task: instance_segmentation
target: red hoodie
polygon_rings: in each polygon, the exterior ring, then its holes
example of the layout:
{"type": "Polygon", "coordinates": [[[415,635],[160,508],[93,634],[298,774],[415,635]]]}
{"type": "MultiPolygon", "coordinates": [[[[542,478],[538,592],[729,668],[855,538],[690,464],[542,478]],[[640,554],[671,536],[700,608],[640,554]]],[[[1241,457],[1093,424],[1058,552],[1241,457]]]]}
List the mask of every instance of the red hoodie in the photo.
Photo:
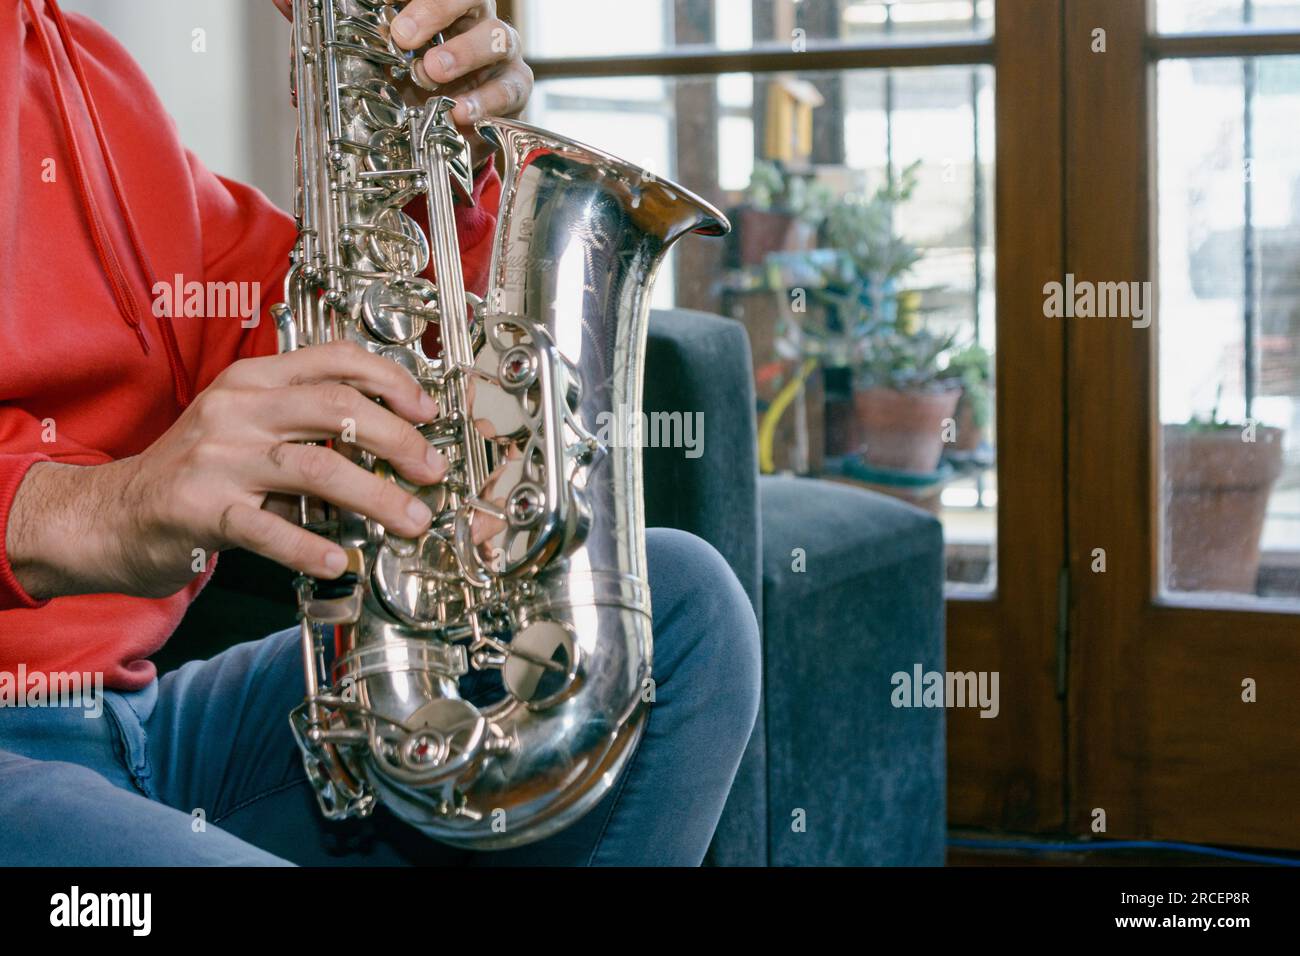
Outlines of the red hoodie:
{"type": "MultiPolygon", "coordinates": [[[[105,686],[126,690],[144,687],[156,674],[147,658],[164,644],[212,571],[169,598],[154,600],[115,595],[86,595],[36,602],[19,586],[5,551],[7,519],[16,490],[32,463],[49,460],[91,466],[142,452],[173,423],[184,406],[234,360],[275,352],[274,324],[265,309],[279,300],[295,233],[294,222],[256,190],[215,176],[185,149],[143,73],[113,38],[87,18],[62,16],[52,0],[0,0],[0,141],[5,173],[0,185],[0,476],[0,672],[103,671],[105,686]],[[180,274],[185,281],[261,283],[263,313],[257,326],[246,330],[240,318],[155,318],[152,289],[180,274]]],[[[480,204],[457,214],[466,283],[480,293],[486,277],[500,183],[490,164],[475,182],[480,204]]]]}

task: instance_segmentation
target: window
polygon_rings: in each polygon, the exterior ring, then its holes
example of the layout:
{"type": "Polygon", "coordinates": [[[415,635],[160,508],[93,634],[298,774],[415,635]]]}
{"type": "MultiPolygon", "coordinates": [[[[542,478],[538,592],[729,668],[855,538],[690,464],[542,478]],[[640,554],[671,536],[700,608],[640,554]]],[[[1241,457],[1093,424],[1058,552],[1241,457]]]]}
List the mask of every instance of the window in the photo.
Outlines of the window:
{"type": "MultiPolygon", "coordinates": [[[[1294,155],[1292,130],[1300,104],[1300,56],[1160,58],[1156,73],[1158,286],[1160,307],[1159,406],[1163,442],[1161,496],[1161,589],[1171,598],[1238,604],[1245,598],[1300,604],[1300,160],[1294,155]]],[[[1300,2],[1217,2],[1160,4],[1160,28],[1199,32],[1219,28],[1254,32],[1300,25],[1300,2]]]]}
{"type": "Polygon", "coordinates": [[[1082,834],[1093,808],[1106,808],[1109,834],[1278,847],[1300,847],[1300,829],[1287,801],[1297,788],[1295,720],[1284,709],[1256,709],[1252,687],[1293,687],[1300,677],[1294,561],[1299,548],[1294,521],[1297,330],[1294,317],[1300,241],[1294,226],[1297,171],[1287,140],[1293,126],[1295,61],[1300,54],[1300,3],[1142,3],[1096,0],[1083,6],[1065,2],[1067,272],[1089,282],[1152,283],[1158,305],[1151,325],[1128,316],[1067,321],[1069,605],[1064,696],[1067,703],[1066,825],[1082,834]],[[1105,30],[1107,52],[1094,53],[1095,30],[1105,30]]]}
{"type": "Polygon", "coordinates": [[[1176,33],[1209,32],[1247,28],[1258,30],[1292,30],[1300,28],[1300,5],[1293,0],[1158,0],[1156,26],[1161,33],[1176,33]]]}
{"type": "Polygon", "coordinates": [[[677,247],[657,283],[654,305],[702,308],[743,321],[754,349],[762,468],[853,482],[936,512],[946,525],[949,583],[954,592],[988,593],[995,585],[998,486],[994,447],[994,295],[992,3],[919,0],[908,2],[839,2],[835,0],[661,0],[623,8],[613,31],[606,4],[571,2],[557,19],[552,5],[531,0],[519,6],[528,54],[539,78],[528,119],[614,152],[700,192],[727,209],[736,229],[725,245],[677,247]]]}

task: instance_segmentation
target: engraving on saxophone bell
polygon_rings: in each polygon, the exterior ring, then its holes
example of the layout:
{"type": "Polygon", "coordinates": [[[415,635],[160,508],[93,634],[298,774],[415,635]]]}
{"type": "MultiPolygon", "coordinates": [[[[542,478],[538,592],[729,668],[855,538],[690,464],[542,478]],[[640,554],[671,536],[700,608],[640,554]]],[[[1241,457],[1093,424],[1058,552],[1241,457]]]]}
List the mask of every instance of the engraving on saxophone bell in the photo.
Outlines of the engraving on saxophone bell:
{"type": "Polygon", "coordinates": [[[417,539],[397,535],[365,516],[311,498],[300,501],[300,523],[347,548],[349,568],[337,581],[297,579],[306,698],[289,717],[323,813],[332,818],[367,815],[379,803],[434,838],[473,849],[503,848],[541,839],[576,821],[605,794],[641,738],[653,654],[641,500],[640,448],[600,439],[598,424],[620,409],[639,410],[650,278],[670,245],[687,232],[718,236],[728,228],[723,216],[698,197],[597,150],[517,121],[485,120],[476,129],[505,159],[488,293],[481,299],[464,290],[455,211],[474,200],[470,146],[449,118],[454,101],[418,89],[419,54],[397,49],[387,29],[400,4],[371,0],[294,0],[292,80],[298,118],[296,214],[300,231],[282,305],[272,309],[282,352],[348,339],[403,366],[436,400],[440,414],[418,430],[449,462],[443,482],[421,487],[352,445],[334,442],[335,449],[426,503],[435,518],[417,539]],[[406,207],[423,202],[430,226],[426,233],[406,207]],[[442,351],[426,355],[424,341],[435,326],[442,351]]]}

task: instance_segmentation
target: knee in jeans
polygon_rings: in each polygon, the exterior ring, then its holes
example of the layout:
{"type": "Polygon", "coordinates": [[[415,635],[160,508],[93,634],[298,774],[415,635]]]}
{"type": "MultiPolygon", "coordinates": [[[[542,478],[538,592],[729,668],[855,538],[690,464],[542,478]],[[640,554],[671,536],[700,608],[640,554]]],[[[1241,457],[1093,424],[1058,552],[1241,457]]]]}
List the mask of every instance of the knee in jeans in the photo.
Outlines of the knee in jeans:
{"type": "Polygon", "coordinates": [[[691,634],[690,656],[700,661],[702,672],[715,676],[718,692],[736,712],[751,724],[756,716],[761,688],[761,648],[759,630],[751,603],[735,573],[712,545],[689,533],[666,529],[654,529],[652,541],[656,559],[672,571],[672,588],[667,594],[662,590],[652,591],[652,601],[671,600],[667,616],[683,621],[691,634]]]}

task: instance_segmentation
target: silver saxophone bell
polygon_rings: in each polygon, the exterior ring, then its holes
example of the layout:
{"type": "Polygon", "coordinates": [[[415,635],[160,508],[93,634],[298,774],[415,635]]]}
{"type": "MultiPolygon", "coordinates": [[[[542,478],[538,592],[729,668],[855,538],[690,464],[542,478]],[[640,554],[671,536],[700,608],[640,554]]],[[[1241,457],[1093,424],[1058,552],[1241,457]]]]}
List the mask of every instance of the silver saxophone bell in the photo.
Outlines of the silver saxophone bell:
{"type": "Polygon", "coordinates": [[[609,423],[639,420],[650,284],[670,245],[688,232],[719,236],[730,228],[721,213],[695,195],[604,153],[521,122],[492,118],[477,128],[504,156],[503,184],[487,296],[480,300],[463,290],[454,204],[470,201],[472,176],[467,143],[450,121],[451,99],[435,96],[412,107],[396,84],[412,70],[412,59],[387,38],[394,5],[366,0],[295,0],[293,79],[299,118],[297,241],[284,304],[275,310],[283,351],[346,338],[404,365],[437,400],[442,413],[420,431],[450,459],[448,478],[437,486],[413,487],[382,460],[336,441],[336,449],[427,502],[436,520],[420,539],[401,538],[366,517],[308,498],[299,505],[302,525],[337,541],[349,552],[349,572],[337,581],[297,580],[307,695],[290,719],[324,814],[332,818],[368,815],[378,802],[432,837],[470,849],[507,848],[547,837],[577,820],[607,793],[640,737],[651,692],[652,634],[644,549],[640,442],[606,438],[609,423]],[[441,355],[427,356],[421,340],[431,324],[441,332],[441,355]],[[428,235],[404,209],[419,198],[428,206],[428,235]],[[437,282],[420,278],[431,260],[437,282]]]}

